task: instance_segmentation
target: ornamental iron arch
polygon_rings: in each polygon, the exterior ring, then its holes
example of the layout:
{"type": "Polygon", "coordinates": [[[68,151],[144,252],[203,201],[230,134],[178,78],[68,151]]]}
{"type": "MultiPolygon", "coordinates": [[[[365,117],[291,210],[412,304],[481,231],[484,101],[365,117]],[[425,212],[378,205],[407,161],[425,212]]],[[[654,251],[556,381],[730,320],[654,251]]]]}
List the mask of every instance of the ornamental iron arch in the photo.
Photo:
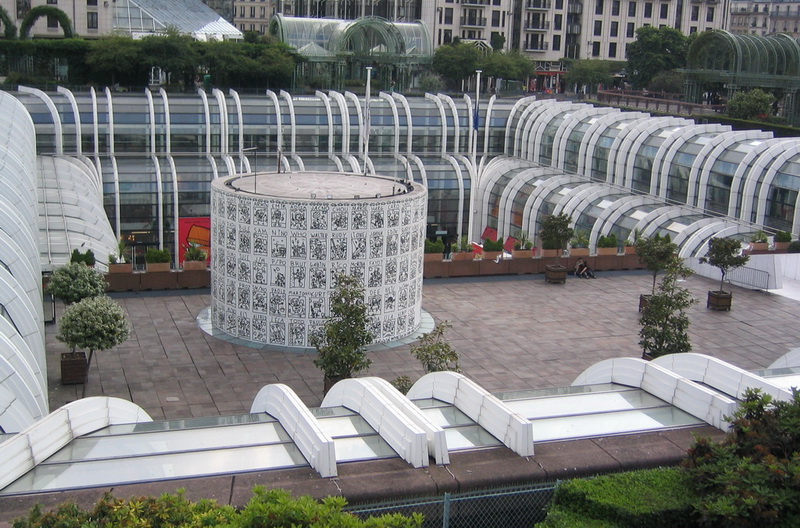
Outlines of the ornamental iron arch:
{"type": "Polygon", "coordinates": [[[20,38],[25,39],[29,38],[29,34],[30,30],[34,24],[39,18],[44,16],[48,17],[52,16],[57,20],[64,33],[64,38],[71,38],[74,36],[71,22],[67,14],[63,11],[53,6],[44,5],[32,8],[27,14],[23,20],[20,29],[20,38]]]}

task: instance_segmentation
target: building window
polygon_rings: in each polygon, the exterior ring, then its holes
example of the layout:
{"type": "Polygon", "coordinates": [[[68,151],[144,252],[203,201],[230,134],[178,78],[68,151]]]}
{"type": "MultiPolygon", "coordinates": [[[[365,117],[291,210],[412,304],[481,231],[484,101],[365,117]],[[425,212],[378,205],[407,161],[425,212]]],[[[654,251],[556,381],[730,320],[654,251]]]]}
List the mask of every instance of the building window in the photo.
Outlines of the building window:
{"type": "Polygon", "coordinates": [[[262,6],[261,8],[260,6],[260,18],[265,18],[266,14],[266,7],[262,6]]]}
{"type": "Polygon", "coordinates": [[[255,6],[251,6],[250,9],[250,16],[251,18],[255,18],[256,15],[255,6]]]}
{"type": "Polygon", "coordinates": [[[447,24],[452,24],[453,22],[453,8],[445,8],[444,23],[447,24]]]}
{"type": "Polygon", "coordinates": [[[553,35],[553,39],[552,43],[553,49],[554,51],[558,51],[560,50],[561,42],[561,36],[559,35],[553,35]]]}
{"type": "Polygon", "coordinates": [[[663,19],[667,19],[668,15],[668,4],[660,4],[660,18],[663,19]]]}
{"type": "Polygon", "coordinates": [[[244,6],[240,6],[239,15],[240,17],[244,17],[245,15],[245,8],[244,6]]]}
{"type": "Polygon", "coordinates": [[[600,49],[601,43],[599,42],[593,42],[592,45],[592,56],[597,58],[600,54],[600,49]]]}
{"type": "Polygon", "coordinates": [[[87,0],[87,6],[96,6],[98,5],[98,1],[96,0],[87,0]]]}
{"type": "Polygon", "coordinates": [[[714,20],[715,8],[713,7],[709,7],[707,8],[707,12],[706,21],[709,22],[713,22],[714,20]]]}
{"type": "Polygon", "coordinates": [[[634,2],[629,2],[628,11],[628,16],[633,18],[636,14],[636,3],[634,2]]]}
{"type": "Polygon", "coordinates": [[[652,16],[652,10],[653,4],[650,2],[646,2],[644,8],[644,17],[647,18],[651,18],[652,16]]]}
{"type": "Polygon", "coordinates": [[[501,0],[493,0],[493,5],[497,6],[501,5],[501,0]]]}
{"type": "Polygon", "coordinates": [[[47,27],[50,28],[57,28],[59,27],[59,23],[57,18],[51,15],[47,15],[47,27]]]}
{"type": "Polygon", "coordinates": [[[602,21],[598,20],[597,20],[595,21],[594,22],[594,29],[593,34],[596,36],[600,36],[602,33],[602,21]]]}
{"type": "Polygon", "coordinates": [[[613,37],[617,37],[618,35],[619,23],[616,21],[612,21],[610,27],[610,36],[613,37]]]}
{"type": "Polygon", "coordinates": [[[698,21],[699,17],[699,6],[692,6],[691,11],[691,21],[698,21]]]}
{"type": "Polygon", "coordinates": [[[47,0],[47,5],[57,5],[57,0],[47,0]]]}
{"type": "Polygon", "coordinates": [[[612,5],[612,16],[619,16],[620,12],[620,0],[613,0],[612,5]]]}
{"type": "Polygon", "coordinates": [[[604,4],[604,0],[596,0],[596,5],[595,14],[600,15],[604,14],[603,13],[604,4]]]}
{"type": "Polygon", "coordinates": [[[98,29],[98,12],[87,12],[87,29],[94,29],[94,30],[98,29]]]}
{"type": "Polygon", "coordinates": [[[634,36],[634,23],[627,23],[626,32],[626,37],[629,38],[633,38],[634,36]]]}
{"type": "Polygon", "coordinates": [[[492,14],[492,19],[491,23],[493,27],[499,27],[500,25],[500,11],[493,11],[492,14]]]}
{"type": "Polygon", "coordinates": [[[448,29],[445,29],[443,33],[443,42],[444,44],[448,44],[452,42],[452,30],[448,29]]]}
{"type": "Polygon", "coordinates": [[[562,28],[563,15],[559,14],[555,14],[557,15],[554,15],[554,30],[561,30],[562,28]]]}
{"type": "Polygon", "coordinates": [[[617,55],[617,43],[609,43],[609,49],[608,54],[609,58],[615,58],[617,55]]]}
{"type": "Polygon", "coordinates": [[[695,26],[691,26],[690,29],[690,34],[693,34],[697,32],[697,27],[695,26]]]}
{"type": "Polygon", "coordinates": [[[563,0],[556,0],[556,9],[561,10],[559,9],[563,9],[563,0]]]}

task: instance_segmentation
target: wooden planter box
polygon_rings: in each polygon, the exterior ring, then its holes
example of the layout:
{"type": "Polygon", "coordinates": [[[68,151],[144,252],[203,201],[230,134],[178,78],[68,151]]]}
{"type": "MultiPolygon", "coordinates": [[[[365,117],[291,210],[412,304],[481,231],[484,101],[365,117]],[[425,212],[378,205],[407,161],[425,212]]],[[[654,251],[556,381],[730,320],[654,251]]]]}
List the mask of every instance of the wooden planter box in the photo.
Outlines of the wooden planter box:
{"type": "Polygon", "coordinates": [[[542,258],[553,258],[561,256],[563,251],[559,249],[542,249],[541,254],[542,258]]]}
{"type": "Polygon", "coordinates": [[[785,251],[787,250],[790,243],[788,242],[774,242],[774,247],[776,251],[785,251]]]}
{"type": "Polygon", "coordinates": [[[598,256],[613,256],[618,254],[618,248],[604,248],[598,247],[596,251],[598,256]]]}
{"type": "Polygon", "coordinates": [[[451,260],[456,261],[467,261],[474,260],[474,252],[455,252],[451,254],[451,260]]]}
{"type": "Polygon", "coordinates": [[[502,253],[502,251],[485,251],[484,250],[482,259],[485,260],[496,260],[502,253]]]}
{"type": "Polygon", "coordinates": [[[624,246],[624,254],[627,255],[636,255],[636,246],[624,246]]]}
{"type": "Polygon", "coordinates": [[[109,273],[132,273],[132,263],[117,263],[115,264],[109,264],[109,273]]]}
{"type": "Polygon", "coordinates": [[[170,271],[171,267],[171,263],[167,262],[168,263],[146,263],[146,268],[147,272],[166,272],[170,271]]]}
{"type": "Polygon", "coordinates": [[[730,311],[732,303],[732,293],[721,291],[708,291],[707,308],[718,311],[730,311]]]}
{"type": "Polygon", "coordinates": [[[517,259],[528,259],[533,258],[533,251],[530,249],[524,249],[518,250],[514,249],[516,250],[512,250],[512,258],[517,259]]]}
{"type": "Polygon", "coordinates": [[[61,384],[80,384],[85,382],[87,376],[88,366],[85,352],[61,353],[61,384]]]}
{"type": "Polygon", "coordinates": [[[770,245],[766,242],[751,242],[750,245],[750,250],[753,251],[768,251],[770,245]]]}
{"type": "Polygon", "coordinates": [[[567,268],[563,266],[559,265],[547,265],[545,268],[545,279],[547,283],[558,283],[563,284],[566,282],[567,272],[567,268]]]}
{"type": "Polygon", "coordinates": [[[590,253],[588,248],[570,248],[569,251],[569,255],[573,257],[588,257],[590,253]]]}
{"type": "Polygon", "coordinates": [[[201,271],[207,269],[207,261],[192,261],[186,260],[188,261],[184,261],[183,269],[187,271],[201,271]]]}

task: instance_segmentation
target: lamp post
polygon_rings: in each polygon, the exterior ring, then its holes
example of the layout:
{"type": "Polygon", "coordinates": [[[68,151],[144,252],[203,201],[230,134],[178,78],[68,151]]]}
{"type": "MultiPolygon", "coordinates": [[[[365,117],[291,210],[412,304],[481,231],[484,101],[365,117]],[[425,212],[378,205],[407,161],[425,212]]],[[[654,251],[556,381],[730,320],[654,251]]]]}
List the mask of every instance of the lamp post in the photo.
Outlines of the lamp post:
{"type": "Polygon", "coordinates": [[[371,78],[372,66],[366,67],[367,74],[365,98],[365,126],[364,149],[364,165],[363,174],[367,176],[369,143],[371,121],[370,112],[371,84],[371,78]]]}
{"type": "Polygon", "coordinates": [[[468,206],[468,237],[470,241],[472,240],[474,225],[474,217],[473,204],[474,197],[480,186],[480,177],[477,164],[477,148],[478,140],[479,118],[480,82],[482,70],[476,70],[476,97],[474,114],[473,118],[472,145],[471,160],[473,168],[474,180],[470,186],[470,192],[468,206]]]}
{"type": "Polygon", "coordinates": [[[258,195],[257,186],[258,188],[257,177],[257,171],[258,149],[258,145],[251,147],[242,149],[242,152],[254,152],[255,157],[253,170],[254,178],[254,193],[258,195]]]}

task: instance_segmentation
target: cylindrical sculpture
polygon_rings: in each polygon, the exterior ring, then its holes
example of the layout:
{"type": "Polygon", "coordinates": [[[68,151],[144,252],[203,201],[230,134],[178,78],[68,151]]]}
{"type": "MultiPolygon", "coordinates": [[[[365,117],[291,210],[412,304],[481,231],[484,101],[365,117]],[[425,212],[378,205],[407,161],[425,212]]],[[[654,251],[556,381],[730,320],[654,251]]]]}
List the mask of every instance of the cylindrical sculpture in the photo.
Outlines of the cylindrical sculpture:
{"type": "Polygon", "coordinates": [[[211,276],[211,321],[217,329],[244,340],[276,346],[310,347],[310,335],[320,330],[329,314],[329,297],[334,285],[334,277],[341,273],[357,276],[365,287],[375,342],[387,342],[405,337],[416,331],[420,323],[422,291],[422,268],[427,212],[427,189],[422,185],[389,178],[340,173],[301,172],[297,173],[266,173],[217,179],[212,182],[211,276]]]}

